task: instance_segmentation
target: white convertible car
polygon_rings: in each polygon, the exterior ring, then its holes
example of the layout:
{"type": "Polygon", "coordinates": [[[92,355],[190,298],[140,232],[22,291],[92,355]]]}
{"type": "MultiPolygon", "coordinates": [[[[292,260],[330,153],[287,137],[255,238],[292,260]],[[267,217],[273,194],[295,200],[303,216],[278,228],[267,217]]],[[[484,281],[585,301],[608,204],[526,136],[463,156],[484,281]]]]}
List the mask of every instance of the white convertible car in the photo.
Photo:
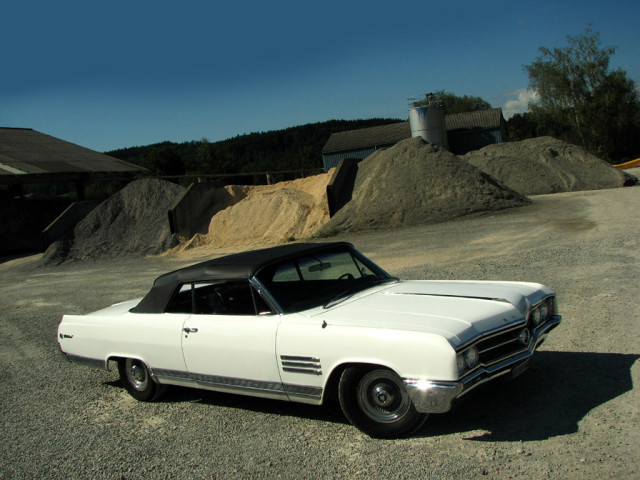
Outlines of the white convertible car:
{"type": "Polygon", "coordinates": [[[85,315],[64,315],[58,329],[59,348],[73,361],[107,369],[116,360],[122,381],[133,398],[144,401],[156,400],[169,384],[315,404],[337,397],[347,419],[362,431],[376,437],[396,437],[410,434],[422,425],[428,414],[449,411],[452,401],[493,378],[517,375],[526,369],[531,356],[549,332],[560,323],[554,293],[542,285],[530,283],[473,281],[403,281],[391,276],[347,243],[292,244],[217,258],[160,276],[146,296],[85,315]]]}

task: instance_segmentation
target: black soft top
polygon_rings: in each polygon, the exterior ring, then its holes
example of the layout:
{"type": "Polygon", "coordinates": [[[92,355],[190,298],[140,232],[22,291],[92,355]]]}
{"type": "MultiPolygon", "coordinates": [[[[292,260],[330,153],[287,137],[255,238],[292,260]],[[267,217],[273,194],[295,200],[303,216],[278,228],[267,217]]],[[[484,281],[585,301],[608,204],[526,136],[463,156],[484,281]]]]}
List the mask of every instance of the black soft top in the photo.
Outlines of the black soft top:
{"type": "Polygon", "coordinates": [[[319,251],[339,247],[353,249],[352,244],[345,242],[333,242],[329,243],[295,243],[257,250],[253,250],[221,257],[196,264],[161,275],[155,280],[152,288],[136,307],[129,311],[136,313],[163,313],[177,288],[181,285],[187,283],[206,281],[227,280],[225,281],[248,279],[252,277],[262,268],[267,265],[282,261],[315,251],[319,251]]]}

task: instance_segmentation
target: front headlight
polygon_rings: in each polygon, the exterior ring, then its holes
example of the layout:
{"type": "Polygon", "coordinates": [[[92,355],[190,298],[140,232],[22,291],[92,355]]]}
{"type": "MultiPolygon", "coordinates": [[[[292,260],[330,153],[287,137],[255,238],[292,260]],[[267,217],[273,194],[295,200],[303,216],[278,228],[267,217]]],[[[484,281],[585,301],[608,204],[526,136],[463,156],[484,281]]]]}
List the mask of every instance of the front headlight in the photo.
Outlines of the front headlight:
{"type": "Polygon", "coordinates": [[[471,347],[464,354],[467,367],[471,369],[475,368],[478,364],[479,360],[479,353],[477,347],[471,347]]]}
{"type": "Polygon", "coordinates": [[[546,301],[540,306],[540,310],[542,319],[546,320],[548,318],[549,314],[549,308],[548,301],[546,301]]]}
{"type": "Polygon", "coordinates": [[[457,365],[458,375],[461,376],[464,372],[466,368],[466,360],[464,355],[462,354],[458,354],[457,357],[457,365]]]}
{"type": "Polygon", "coordinates": [[[478,365],[479,361],[479,353],[477,347],[474,346],[469,348],[463,352],[457,355],[457,365],[458,375],[461,376],[468,370],[472,370],[478,365]]]}
{"type": "Polygon", "coordinates": [[[539,326],[541,324],[542,320],[542,313],[540,308],[538,305],[532,312],[532,319],[535,326],[539,326]]]}
{"type": "Polygon", "coordinates": [[[539,304],[531,311],[530,318],[536,328],[537,327],[551,319],[555,312],[555,297],[549,297],[539,304]]]}

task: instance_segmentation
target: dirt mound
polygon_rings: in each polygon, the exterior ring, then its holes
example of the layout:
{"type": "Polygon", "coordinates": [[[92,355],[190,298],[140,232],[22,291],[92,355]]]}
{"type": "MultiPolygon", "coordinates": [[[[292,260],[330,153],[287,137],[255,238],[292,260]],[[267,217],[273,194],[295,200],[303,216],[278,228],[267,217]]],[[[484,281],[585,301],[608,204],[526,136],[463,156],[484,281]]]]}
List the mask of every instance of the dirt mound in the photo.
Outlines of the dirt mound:
{"type": "MultiPolygon", "coordinates": [[[[332,172],[327,173],[290,181],[282,182],[272,185],[246,187],[242,189],[243,198],[236,203],[215,214],[211,219],[207,235],[197,235],[182,247],[186,249],[207,245],[217,247],[241,244],[247,245],[258,242],[263,243],[280,243],[309,236],[330,218],[326,196],[326,187],[331,177],[332,172]]],[[[239,187],[224,187],[231,190],[239,187]]]]}
{"type": "Polygon", "coordinates": [[[436,146],[426,143],[420,138],[412,138],[403,141],[388,149],[379,151],[368,157],[359,164],[351,201],[317,232],[317,236],[330,236],[341,232],[441,222],[476,212],[489,211],[519,206],[530,203],[526,197],[499,184],[486,174],[455,155],[436,146]]]}
{"type": "Polygon", "coordinates": [[[631,180],[625,174],[609,164],[579,147],[551,137],[539,137],[518,142],[510,142],[491,145],[467,154],[463,158],[491,176],[511,188],[526,195],[532,195],[585,190],[591,190],[622,187],[631,180]]]}
{"type": "Polygon", "coordinates": [[[166,181],[154,179],[145,179],[132,182],[98,206],[76,225],[71,235],[53,243],[45,253],[43,259],[44,263],[61,263],[67,260],[83,260],[110,257],[120,257],[136,255],[156,254],[176,245],[178,241],[170,234],[167,212],[181,196],[185,189],[178,185],[166,181]]]}

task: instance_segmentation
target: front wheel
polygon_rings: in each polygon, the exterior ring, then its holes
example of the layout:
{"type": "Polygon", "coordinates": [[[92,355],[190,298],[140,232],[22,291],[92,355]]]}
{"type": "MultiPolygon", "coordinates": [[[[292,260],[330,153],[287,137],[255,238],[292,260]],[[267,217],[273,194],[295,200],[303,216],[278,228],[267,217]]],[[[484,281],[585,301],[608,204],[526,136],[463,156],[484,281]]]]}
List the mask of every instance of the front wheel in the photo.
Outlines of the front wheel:
{"type": "Polygon", "coordinates": [[[131,396],[140,401],[153,401],[157,399],[164,393],[165,387],[152,379],[148,369],[144,362],[136,359],[121,359],[118,363],[118,367],[121,381],[125,384],[125,387],[131,396]]]}
{"type": "Polygon", "coordinates": [[[416,412],[400,377],[391,370],[380,368],[369,369],[361,367],[352,367],[345,369],[341,376],[338,388],[339,401],[344,414],[351,423],[362,431],[374,437],[387,438],[395,438],[411,434],[423,425],[428,415],[416,412]]]}

